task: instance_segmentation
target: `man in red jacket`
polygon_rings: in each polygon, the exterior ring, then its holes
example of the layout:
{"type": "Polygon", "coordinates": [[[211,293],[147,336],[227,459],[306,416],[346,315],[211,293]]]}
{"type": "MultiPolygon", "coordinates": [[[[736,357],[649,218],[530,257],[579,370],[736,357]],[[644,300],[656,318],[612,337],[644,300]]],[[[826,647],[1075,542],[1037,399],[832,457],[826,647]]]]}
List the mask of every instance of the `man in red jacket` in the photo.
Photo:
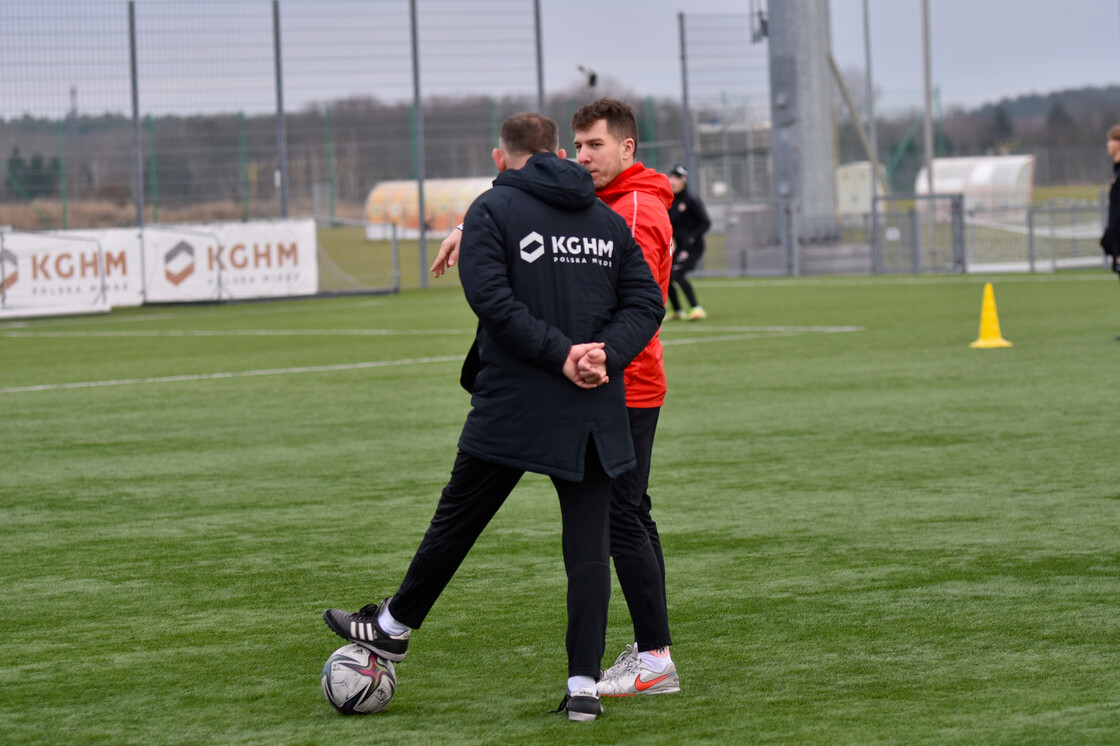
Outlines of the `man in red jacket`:
{"type": "MultiPolygon", "coordinates": [[[[652,450],[657,422],[667,389],[660,338],[657,334],[624,371],[626,402],[638,466],[613,480],[611,499],[611,555],[634,624],[635,640],[605,673],[597,685],[601,696],[672,693],[679,691],[679,677],[669,653],[670,638],[665,597],[665,565],[657,528],[651,516],[648,483],[652,450]]],[[[581,108],[573,115],[572,124],[577,161],[590,171],[598,197],[624,218],[662,291],[663,301],[667,299],[672,265],[672,229],[668,211],[674,197],[667,177],[648,169],[635,159],[639,131],[633,107],[621,101],[604,97],[581,108]]],[[[431,270],[437,278],[457,262],[461,232],[456,229],[442,244],[431,270]]]]}
{"type": "MultiPolygon", "coordinates": [[[[668,650],[671,642],[665,596],[665,566],[659,535],[650,511],[651,503],[648,487],[652,450],[658,417],[667,389],[660,338],[657,334],[625,370],[626,401],[638,467],[615,478],[612,484],[611,529],[611,556],[634,624],[635,644],[626,649],[598,683],[598,690],[603,697],[679,692],[679,678],[668,650]]],[[[605,97],[582,107],[572,117],[576,158],[591,173],[598,197],[626,220],[666,300],[668,293],[672,264],[671,244],[673,233],[668,211],[674,197],[667,177],[636,162],[638,127],[632,105],[605,97]]]]}
{"type": "Polygon", "coordinates": [[[568,682],[562,708],[573,721],[593,721],[602,710],[596,685],[601,671],[610,596],[609,517],[613,503],[613,479],[636,467],[625,403],[624,370],[658,330],[664,314],[664,294],[652,277],[642,251],[622,219],[596,197],[591,177],[581,166],[563,159],[555,121],[528,112],[505,121],[493,159],[500,172],[493,188],[476,199],[465,216],[466,252],[460,274],[465,296],[479,321],[474,348],[478,363],[469,379],[472,398],[451,477],[405,577],[392,597],[351,614],[337,608],[324,611],[324,623],[341,638],[370,648],[391,662],[405,659],[412,629],[418,630],[476,540],[527,470],[551,476],[559,496],[563,528],[563,553],[568,581],[568,682]],[[595,360],[583,361],[595,349],[595,360]]]}

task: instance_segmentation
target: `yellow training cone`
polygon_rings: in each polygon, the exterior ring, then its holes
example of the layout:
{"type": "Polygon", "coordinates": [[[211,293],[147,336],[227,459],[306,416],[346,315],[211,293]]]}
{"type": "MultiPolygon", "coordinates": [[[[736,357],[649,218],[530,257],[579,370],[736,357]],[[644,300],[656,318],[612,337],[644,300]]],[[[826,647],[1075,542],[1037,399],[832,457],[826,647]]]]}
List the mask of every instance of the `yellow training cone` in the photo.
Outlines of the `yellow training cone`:
{"type": "Polygon", "coordinates": [[[992,348],[1011,347],[1012,343],[1002,338],[1001,334],[992,284],[990,282],[985,284],[983,295],[982,310],[980,323],[979,338],[970,344],[970,348],[992,348]]]}

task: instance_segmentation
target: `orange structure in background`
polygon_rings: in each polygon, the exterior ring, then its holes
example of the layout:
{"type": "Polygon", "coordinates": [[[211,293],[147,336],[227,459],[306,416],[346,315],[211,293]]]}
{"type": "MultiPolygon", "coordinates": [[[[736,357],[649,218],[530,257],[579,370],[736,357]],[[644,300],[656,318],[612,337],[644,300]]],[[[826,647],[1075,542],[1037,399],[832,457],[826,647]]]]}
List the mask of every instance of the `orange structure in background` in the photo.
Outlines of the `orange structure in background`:
{"type": "MultiPolygon", "coordinates": [[[[426,223],[428,230],[437,233],[447,232],[462,221],[467,210],[475,198],[491,187],[492,177],[478,178],[442,179],[424,180],[426,223]]],[[[382,181],[372,189],[366,200],[366,220],[375,224],[394,224],[403,229],[418,230],[420,226],[419,213],[419,194],[417,181],[382,181]]]]}

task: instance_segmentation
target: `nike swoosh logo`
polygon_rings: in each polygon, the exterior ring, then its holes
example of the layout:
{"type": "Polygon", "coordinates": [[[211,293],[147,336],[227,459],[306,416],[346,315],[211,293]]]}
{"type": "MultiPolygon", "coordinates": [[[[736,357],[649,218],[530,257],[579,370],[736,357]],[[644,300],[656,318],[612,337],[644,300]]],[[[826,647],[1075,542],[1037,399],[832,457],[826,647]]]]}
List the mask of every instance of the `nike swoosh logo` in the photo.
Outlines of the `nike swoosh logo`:
{"type": "Polygon", "coordinates": [[[639,675],[635,682],[635,688],[639,691],[644,691],[656,685],[669,678],[670,674],[665,674],[663,675],[648,681],[643,681],[639,675]]]}

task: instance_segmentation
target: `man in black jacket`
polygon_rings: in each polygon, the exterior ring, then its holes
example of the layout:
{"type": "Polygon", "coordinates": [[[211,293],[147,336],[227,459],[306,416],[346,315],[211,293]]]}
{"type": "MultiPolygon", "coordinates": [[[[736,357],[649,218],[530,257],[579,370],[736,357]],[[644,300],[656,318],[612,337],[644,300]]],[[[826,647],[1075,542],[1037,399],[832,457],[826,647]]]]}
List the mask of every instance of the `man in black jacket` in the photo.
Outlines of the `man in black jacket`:
{"type": "Polygon", "coordinates": [[[1108,223],[1100,242],[1103,251],[1111,257],[1113,271],[1120,271],[1118,264],[1120,260],[1120,179],[1120,124],[1111,128],[1108,135],[1107,146],[1109,155],[1113,162],[1113,175],[1110,186],[1109,195],[1108,223]]]}
{"type": "Polygon", "coordinates": [[[675,244],[669,292],[669,299],[672,309],[669,318],[686,319],[693,321],[707,319],[707,313],[701,306],[687,274],[695,269],[705,250],[704,235],[711,227],[710,219],[701,200],[687,190],[688,171],[678,164],[668,174],[670,185],[674,195],[670,216],[675,244]],[[677,292],[678,285],[684,293],[690,310],[682,309],[677,292]]]}
{"type": "MultiPolygon", "coordinates": [[[[1113,162],[1113,175],[1110,186],[1109,194],[1108,223],[1100,241],[1101,248],[1110,258],[1112,271],[1117,272],[1120,277],[1120,124],[1109,129],[1107,144],[1108,153],[1113,162]]],[[[1120,334],[1115,338],[1120,342],[1120,334]]]]}
{"type": "Polygon", "coordinates": [[[561,502],[563,555],[569,583],[567,596],[569,680],[563,707],[571,720],[593,720],[601,711],[596,685],[604,649],[610,587],[609,518],[611,479],[635,466],[621,373],[658,330],[663,312],[660,290],[623,219],[596,198],[593,181],[584,167],[564,160],[555,121],[527,112],[504,122],[493,158],[500,173],[493,188],[474,201],[464,221],[460,275],[466,298],[480,321],[473,351],[477,354],[463,380],[472,392],[472,407],[462,432],[450,482],[443,491],[436,512],[399,589],[393,596],[352,614],[333,608],[323,614],[333,632],[394,662],[404,659],[411,630],[418,628],[472,546],[526,470],[551,476],[561,502]]]}

